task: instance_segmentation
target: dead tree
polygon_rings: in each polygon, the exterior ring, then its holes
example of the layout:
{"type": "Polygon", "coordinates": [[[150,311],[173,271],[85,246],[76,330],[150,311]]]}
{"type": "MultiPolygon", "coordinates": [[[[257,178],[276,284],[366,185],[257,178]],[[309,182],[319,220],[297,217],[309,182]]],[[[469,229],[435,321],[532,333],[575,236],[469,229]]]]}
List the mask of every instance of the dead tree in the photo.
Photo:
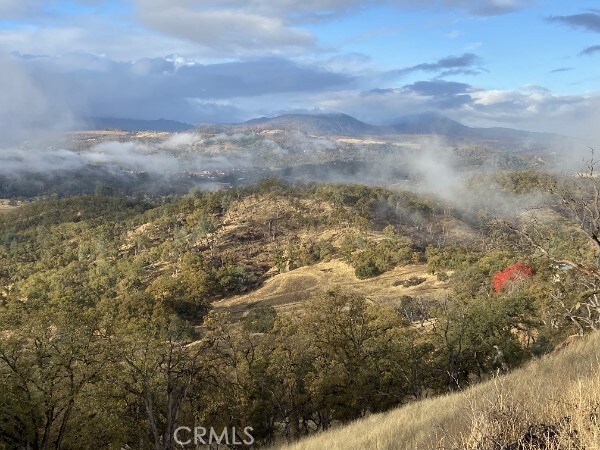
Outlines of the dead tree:
{"type": "Polygon", "coordinates": [[[575,270],[580,275],[581,293],[577,302],[573,305],[565,303],[563,295],[557,294],[554,299],[563,307],[564,317],[578,327],[580,335],[587,329],[597,330],[600,326],[600,179],[597,172],[597,162],[592,149],[592,157],[588,163],[586,172],[564,176],[552,182],[547,186],[547,190],[557,201],[556,207],[572,224],[576,225],[581,235],[585,237],[594,253],[595,260],[575,259],[559,253],[549,245],[539,224],[534,221],[533,225],[528,226],[519,226],[507,221],[503,222],[507,229],[529,247],[539,252],[557,268],[565,267],[571,270],[575,270]]]}

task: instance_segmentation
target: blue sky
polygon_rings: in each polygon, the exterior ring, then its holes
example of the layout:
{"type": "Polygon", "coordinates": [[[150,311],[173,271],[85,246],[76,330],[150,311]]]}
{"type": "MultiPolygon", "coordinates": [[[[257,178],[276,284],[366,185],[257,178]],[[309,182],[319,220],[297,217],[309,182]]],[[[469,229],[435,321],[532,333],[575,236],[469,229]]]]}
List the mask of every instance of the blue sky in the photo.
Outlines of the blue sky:
{"type": "Polygon", "coordinates": [[[600,108],[600,12],[597,1],[523,0],[276,0],[0,0],[0,59],[5,69],[0,81],[0,93],[23,99],[35,94],[39,109],[33,113],[0,108],[0,117],[25,117],[30,123],[40,123],[40,116],[69,117],[109,116],[152,119],[161,117],[190,122],[230,122],[293,111],[340,111],[374,123],[390,123],[404,115],[434,110],[467,124],[477,126],[502,126],[594,136],[600,108]],[[25,89],[20,98],[14,93],[17,88],[25,89]]]}

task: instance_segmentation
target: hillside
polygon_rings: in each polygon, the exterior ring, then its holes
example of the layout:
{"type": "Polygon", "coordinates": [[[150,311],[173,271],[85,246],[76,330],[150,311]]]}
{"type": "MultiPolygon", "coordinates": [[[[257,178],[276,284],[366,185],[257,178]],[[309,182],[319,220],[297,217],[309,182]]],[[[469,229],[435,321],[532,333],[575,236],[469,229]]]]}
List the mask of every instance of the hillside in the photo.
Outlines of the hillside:
{"type": "Polygon", "coordinates": [[[0,214],[8,212],[13,210],[16,206],[16,205],[11,204],[10,200],[4,199],[0,199],[0,214]]]}
{"type": "Polygon", "coordinates": [[[270,118],[263,118],[253,119],[244,123],[243,125],[260,130],[261,129],[279,129],[289,131],[301,131],[308,134],[323,136],[339,135],[344,136],[358,136],[374,134],[381,134],[382,130],[378,127],[365,123],[345,114],[288,114],[270,118]]]}
{"type": "Polygon", "coordinates": [[[227,313],[238,320],[254,308],[273,307],[277,312],[298,311],[310,298],[324,294],[329,290],[340,288],[352,294],[368,297],[371,302],[395,305],[402,296],[439,296],[447,293],[449,286],[447,281],[440,281],[429,272],[425,264],[397,267],[379,276],[363,280],[357,278],[353,267],[341,260],[330,260],[278,274],[268,279],[258,289],[247,294],[235,296],[213,303],[214,310],[227,313]],[[423,280],[419,285],[405,287],[397,283],[417,276],[423,280]]]}
{"type": "MultiPolygon", "coordinates": [[[[497,372],[517,368],[551,351],[568,336],[600,323],[594,308],[595,292],[581,291],[591,280],[569,267],[555,266],[495,220],[500,192],[513,205],[536,193],[545,176],[527,171],[471,180],[481,202],[459,208],[427,194],[353,184],[292,184],[269,178],[254,186],[159,197],[128,197],[100,185],[95,195],[30,201],[0,215],[0,374],[6,387],[0,394],[0,419],[4,448],[40,448],[42,440],[63,441],[63,448],[168,448],[177,425],[201,422],[214,427],[252,427],[257,447],[268,447],[287,439],[294,441],[405,405],[418,409],[419,400],[471,388],[497,372]],[[496,276],[518,265],[529,268],[527,277],[505,277],[497,290],[496,276]]],[[[583,234],[574,228],[564,210],[548,208],[510,218],[543,233],[565,257],[590,267],[597,262],[583,234]]]]}
{"type": "Polygon", "coordinates": [[[438,113],[426,112],[424,113],[401,116],[386,125],[375,125],[364,122],[343,113],[299,114],[288,114],[272,117],[262,117],[235,124],[203,124],[196,128],[198,132],[215,134],[235,132],[239,133],[258,132],[266,133],[299,132],[312,136],[333,137],[373,138],[393,141],[399,138],[423,137],[435,135],[442,136],[455,146],[468,144],[483,145],[513,153],[517,150],[547,153],[551,151],[564,150],[574,145],[579,146],[584,144],[573,138],[553,133],[535,132],[509,128],[495,127],[470,127],[438,113]]]}
{"type": "Polygon", "coordinates": [[[402,134],[435,134],[451,136],[464,136],[469,134],[472,129],[456,121],[450,119],[440,114],[434,113],[422,113],[424,114],[409,115],[401,118],[390,127],[396,132],[402,134]]]}
{"type": "Polygon", "coordinates": [[[292,450],[360,450],[370,448],[382,450],[424,450],[440,448],[461,450],[482,449],[583,449],[592,450],[600,448],[600,352],[600,333],[596,333],[562,350],[534,361],[526,366],[507,375],[503,375],[461,392],[419,401],[386,413],[373,415],[346,426],[304,440],[294,445],[276,447],[292,450]]]}
{"type": "Polygon", "coordinates": [[[551,145],[552,141],[556,145],[556,141],[563,142],[569,139],[567,137],[552,133],[531,132],[517,129],[498,127],[470,127],[437,113],[421,113],[423,114],[410,115],[402,117],[391,126],[390,129],[401,134],[428,134],[441,135],[449,137],[476,138],[484,140],[491,140],[505,142],[517,140],[530,140],[539,144],[544,143],[551,145]]]}
{"type": "Polygon", "coordinates": [[[486,128],[480,127],[470,127],[438,113],[426,112],[425,113],[402,116],[393,121],[391,125],[382,126],[369,124],[342,113],[320,114],[288,114],[270,118],[264,117],[250,120],[241,124],[223,125],[204,125],[200,128],[205,131],[210,129],[223,131],[233,129],[239,131],[255,130],[253,131],[270,130],[299,131],[310,135],[323,136],[342,136],[355,137],[409,135],[419,136],[432,135],[444,136],[454,142],[465,141],[492,144],[508,149],[515,146],[545,151],[575,144],[574,139],[553,133],[544,133],[497,127],[486,128]]]}
{"type": "Polygon", "coordinates": [[[192,129],[194,125],[176,121],[163,119],[149,120],[108,117],[95,117],[87,120],[84,129],[93,130],[113,129],[132,132],[137,131],[153,131],[176,132],[183,132],[192,129]]]}

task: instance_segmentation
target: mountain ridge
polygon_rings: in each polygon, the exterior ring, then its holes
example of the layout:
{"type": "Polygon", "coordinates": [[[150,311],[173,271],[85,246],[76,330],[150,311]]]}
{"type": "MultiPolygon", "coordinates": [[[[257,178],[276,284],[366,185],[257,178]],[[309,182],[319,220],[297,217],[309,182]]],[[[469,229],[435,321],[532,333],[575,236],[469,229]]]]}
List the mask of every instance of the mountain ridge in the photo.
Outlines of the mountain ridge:
{"type": "Polygon", "coordinates": [[[379,127],[366,123],[346,114],[340,113],[331,113],[327,114],[287,114],[281,115],[271,118],[264,117],[250,120],[238,125],[254,127],[258,128],[283,129],[287,131],[303,131],[309,134],[317,134],[328,135],[337,134],[350,135],[379,134],[379,127]]]}
{"type": "Polygon", "coordinates": [[[272,117],[257,117],[244,122],[223,124],[215,123],[206,123],[195,126],[187,123],[164,119],[151,120],[103,117],[86,118],[86,126],[90,129],[98,130],[105,129],[117,129],[125,131],[149,131],[182,132],[196,131],[214,133],[236,131],[242,132],[247,131],[261,132],[271,130],[293,131],[318,136],[347,136],[352,137],[406,135],[435,135],[453,139],[473,139],[485,141],[530,141],[538,144],[559,143],[567,143],[575,138],[555,133],[530,131],[504,127],[470,127],[436,112],[427,112],[402,116],[387,125],[374,125],[363,121],[344,113],[322,113],[314,114],[302,113],[284,114],[272,117]]]}
{"type": "Polygon", "coordinates": [[[184,122],[161,118],[152,120],[124,118],[106,117],[91,117],[84,120],[84,129],[89,130],[117,129],[124,131],[147,131],[182,132],[192,130],[195,126],[184,122]]]}
{"type": "Polygon", "coordinates": [[[313,134],[325,136],[342,135],[355,137],[369,135],[377,136],[398,134],[413,135],[438,135],[453,138],[471,138],[495,140],[512,139],[534,139],[538,140],[559,139],[563,140],[572,138],[557,133],[539,132],[501,127],[470,127],[436,112],[423,113],[403,116],[394,121],[389,125],[373,125],[343,113],[303,114],[286,114],[273,117],[262,117],[235,124],[226,124],[226,128],[255,130],[260,131],[271,129],[281,129],[285,131],[302,131],[308,134],[313,134]]]}

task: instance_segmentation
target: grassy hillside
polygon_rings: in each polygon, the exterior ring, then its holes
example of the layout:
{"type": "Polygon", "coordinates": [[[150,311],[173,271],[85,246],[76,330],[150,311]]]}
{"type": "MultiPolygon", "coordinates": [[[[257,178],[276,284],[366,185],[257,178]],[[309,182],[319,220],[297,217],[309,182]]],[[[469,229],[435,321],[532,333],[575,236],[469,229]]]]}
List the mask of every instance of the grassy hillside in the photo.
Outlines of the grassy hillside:
{"type": "Polygon", "coordinates": [[[13,210],[16,206],[12,205],[10,202],[10,200],[4,199],[0,199],[0,214],[8,212],[13,210]]]}
{"type": "Polygon", "coordinates": [[[512,373],[495,378],[464,391],[417,402],[383,414],[375,414],[346,426],[308,438],[291,446],[279,447],[292,450],[361,449],[487,449],[600,449],[600,333],[596,333],[564,349],[546,356],[512,373]]]}
{"type": "MultiPolygon", "coordinates": [[[[292,187],[272,181],[255,188],[213,192],[198,192],[153,203],[119,196],[84,196],[30,203],[9,213],[9,205],[0,204],[0,270],[0,285],[25,298],[32,297],[32,279],[46,280],[59,273],[96,278],[100,271],[111,280],[110,289],[95,293],[103,296],[124,295],[128,289],[116,294],[115,287],[133,284],[164,301],[168,292],[179,304],[184,296],[173,283],[186,284],[187,299],[178,311],[186,306],[188,314],[193,302],[202,307],[215,300],[226,299],[218,308],[226,308],[229,303],[253,303],[256,298],[273,300],[266,306],[289,303],[291,293],[298,300],[305,300],[318,293],[312,288],[370,284],[356,278],[355,271],[360,267],[367,271],[362,278],[376,277],[378,291],[396,296],[402,289],[391,285],[405,274],[400,268],[412,262],[422,265],[414,274],[426,272],[424,250],[429,243],[452,238],[451,230],[470,228],[464,221],[442,214],[442,208],[429,199],[382,189],[351,186],[292,187]],[[299,281],[304,288],[299,290],[293,280],[299,281]]],[[[472,241],[475,231],[470,231],[460,236],[463,241],[472,241]]],[[[361,288],[359,294],[372,295],[371,290],[361,288]]]]}
{"type": "Polygon", "coordinates": [[[346,292],[365,297],[374,302],[393,305],[403,296],[419,297],[430,296],[434,297],[446,294],[449,288],[449,281],[441,281],[429,272],[425,264],[411,265],[394,268],[384,274],[371,278],[362,280],[356,278],[354,268],[345,262],[335,259],[278,274],[268,279],[257,289],[245,294],[233,296],[213,303],[214,311],[225,312],[235,319],[243,316],[253,309],[263,307],[272,307],[278,312],[297,310],[310,298],[321,295],[331,290],[342,289],[346,292]],[[402,286],[401,282],[413,277],[419,278],[420,284],[412,286],[402,286]]]}

